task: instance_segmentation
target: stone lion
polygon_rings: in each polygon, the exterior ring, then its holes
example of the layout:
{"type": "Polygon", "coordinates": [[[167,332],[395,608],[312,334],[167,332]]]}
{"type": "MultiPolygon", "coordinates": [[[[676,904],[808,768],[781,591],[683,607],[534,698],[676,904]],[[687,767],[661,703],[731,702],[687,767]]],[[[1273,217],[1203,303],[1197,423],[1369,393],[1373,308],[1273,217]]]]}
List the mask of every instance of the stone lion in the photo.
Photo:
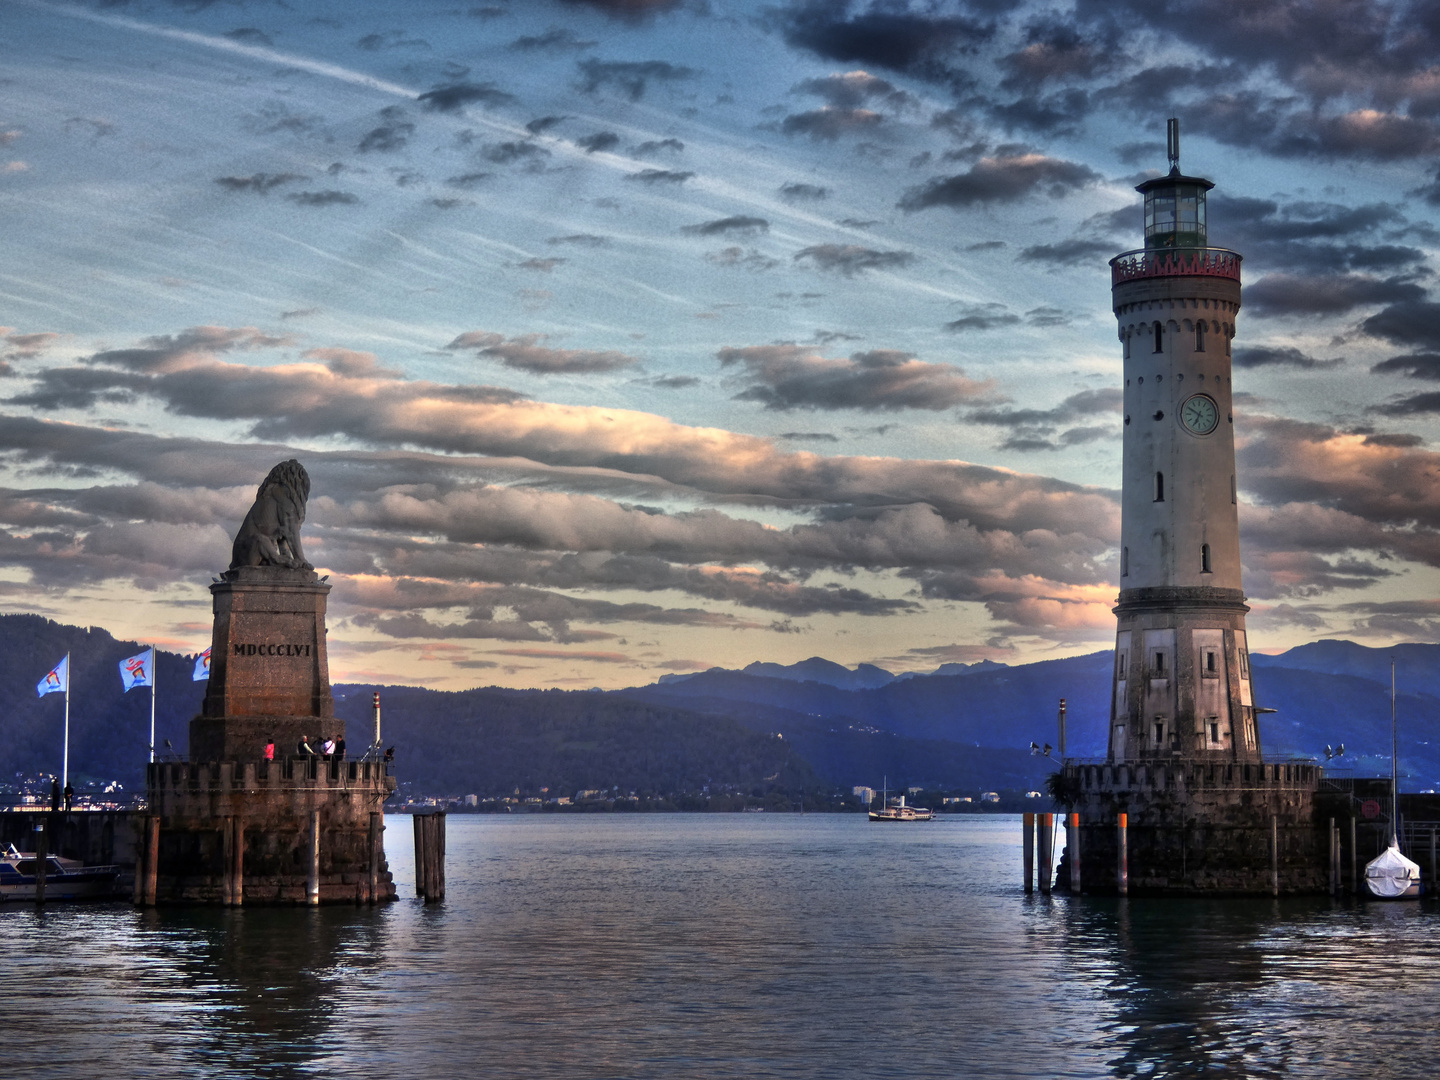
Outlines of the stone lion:
{"type": "Polygon", "coordinates": [[[234,541],[230,568],[269,565],[309,570],[314,568],[305,560],[300,535],[300,527],[305,519],[305,509],[310,487],[309,475],[297,460],[291,459],[275,465],[258,489],[255,502],[248,512],[234,541]]]}

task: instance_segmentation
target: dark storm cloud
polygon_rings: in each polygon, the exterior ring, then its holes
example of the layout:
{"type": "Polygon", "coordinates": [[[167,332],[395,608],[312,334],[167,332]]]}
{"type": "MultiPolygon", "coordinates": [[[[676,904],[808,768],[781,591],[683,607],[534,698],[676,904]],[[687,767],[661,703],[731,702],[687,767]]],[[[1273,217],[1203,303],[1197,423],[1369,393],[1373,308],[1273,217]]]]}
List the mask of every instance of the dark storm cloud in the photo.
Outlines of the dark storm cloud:
{"type": "Polygon", "coordinates": [[[1372,406],[1369,411],[1382,415],[1397,418],[1432,415],[1440,413],[1440,392],[1426,392],[1396,399],[1381,405],[1372,406]]]}
{"type": "Polygon", "coordinates": [[[1304,199],[1278,200],[1220,195],[1208,199],[1210,242],[1240,249],[1250,262],[1307,276],[1359,271],[1392,271],[1424,261],[1425,253],[1419,249],[1390,243],[1374,243],[1377,233],[1391,235],[1408,223],[1396,207],[1386,204],[1349,205],[1304,199]]]}
{"type": "Polygon", "coordinates": [[[603,151],[607,151],[618,145],[621,141],[619,135],[613,132],[603,131],[575,139],[575,144],[588,154],[603,151]]]}
{"type": "Polygon", "coordinates": [[[415,129],[415,125],[405,118],[405,112],[397,106],[390,106],[379,111],[383,123],[369,131],[360,141],[357,148],[361,152],[389,152],[399,150],[407,144],[415,129]]]}
{"type": "Polygon", "coordinates": [[[1360,328],[1364,333],[1385,339],[1397,345],[1417,347],[1424,350],[1440,352],[1440,303],[1416,299],[1401,301],[1390,305],[1361,322],[1360,328]]]}
{"type": "Polygon", "coordinates": [[[876,112],[864,109],[841,109],[827,106],[823,108],[786,116],[779,127],[782,133],[789,135],[802,135],[821,140],[834,141],[842,136],[860,134],[872,130],[884,122],[884,117],[876,112]]]}
{"type": "Polygon", "coordinates": [[[694,177],[695,172],[652,169],[646,169],[639,172],[627,174],[624,179],[630,181],[635,181],[651,186],[659,184],[680,184],[694,177]]]}
{"type": "Polygon", "coordinates": [[[853,245],[821,244],[804,248],[793,256],[794,261],[808,260],[819,270],[851,276],[870,270],[900,269],[915,262],[915,254],[902,250],[884,251],[853,245]]]}
{"type": "Polygon", "coordinates": [[[1272,273],[1245,287],[1245,305],[1257,313],[1267,315],[1313,314],[1318,315],[1343,314],[1363,305],[1424,299],[1426,292],[1420,285],[1397,277],[1381,279],[1369,275],[1351,274],[1304,275],[1284,273],[1272,273]]]}
{"type": "Polygon", "coordinates": [[[490,83],[476,83],[460,82],[437,87],[418,96],[417,101],[426,109],[442,112],[457,112],[467,105],[479,103],[489,107],[508,105],[516,102],[514,96],[500,90],[490,83]]]}
{"type": "Polygon", "coordinates": [[[510,49],[525,52],[547,51],[556,52],[579,51],[594,47],[598,42],[591,40],[581,40],[571,29],[553,28],[543,34],[522,36],[511,43],[510,49]]]}
{"type": "Polygon", "coordinates": [[[965,207],[977,204],[1019,201],[1038,192],[1056,198],[1100,181],[1101,175],[1082,164],[1033,153],[1016,153],[1011,155],[984,158],[965,173],[935,179],[906,193],[898,204],[902,210],[915,211],[937,206],[965,207]]]}
{"type": "Polygon", "coordinates": [[[878,0],[865,5],[843,0],[809,0],[775,14],[774,18],[788,44],[827,59],[889,69],[948,84],[964,84],[970,80],[955,62],[994,36],[995,24],[967,17],[915,13],[878,0]]]}
{"type": "Polygon", "coordinates": [[[801,201],[817,201],[825,199],[830,195],[830,189],[818,185],[796,182],[784,184],[779,190],[779,195],[788,201],[796,202],[801,201]]]}
{"type": "Polygon", "coordinates": [[[664,152],[683,153],[686,145],[680,140],[675,138],[667,138],[662,140],[650,140],[637,145],[631,152],[633,156],[646,157],[655,155],[664,152]]]}
{"type": "Polygon", "coordinates": [[[1304,370],[1331,368],[1344,364],[1341,358],[1321,360],[1311,356],[1294,347],[1251,346],[1234,348],[1233,361],[1235,367],[1245,369],[1265,367],[1291,367],[1304,370]]]}
{"type": "Polygon", "coordinates": [[[302,175],[286,173],[273,174],[261,172],[247,177],[231,176],[215,178],[215,182],[227,191],[238,192],[250,191],[260,194],[266,194],[275,187],[304,179],[302,175]]]}
{"type": "Polygon", "coordinates": [[[1044,97],[1023,97],[1009,104],[992,104],[989,109],[991,116],[1009,132],[1023,131],[1047,135],[1071,134],[1077,132],[1081,123],[1091,111],[1090,97],[1086,92],[1075,88],[1069,88],[1044,97]]]}
{"type": "Polygon", "coordinates": [[[993,383],[968,379],[960,369],[947,365],[922,362],[910,354],[890,349],[853,353],[849,359],[826,359],[808,347],[791,345],[724,348],[717,354],[723,367],[741,365],[753,383],[736,396],[738,400],[761,401],[767,409],[785,411],[798,408],[831,410],[892,411],[903,409],[943,410],[994,395],[993,383]]]}
{"type": "Polygon", "coordinates": [[[1440,381],[1440,353],[1420,353],[1397,356],[1374,364],[1370,372],[1379,374],[1400,373],[1412,378],[1430,381],[1440,381]]]}
{"type": "Polygon", "coordinates": [[[693,69],[660,61],[631,62],[627,61],[602,61],[593,58],[579,61],[577,65],[582,75],[581,90],[587,93],[597,93],[604,87],[622,93],[632,101],[638,101],[644,96],[651,82],[675,83],[694,78],[698,73],[693,69]]]}
{"type": "Polygon", "coordinates": [[[1112,241],[1077,238],[1071,238],[1049,244],[1033,245],[1022,249],[1017,258],[1021,261],[1043,263],[1059,266],[1093,265],[1101,266],[1116,252],[1112,241]]]}
{"type": "Polygon", "coordinates": [[[737,215],[714,220],[695,225],[683,226],[680,231],[685,234],[701,236],[731,235],[736,234],[748,236],[768,231],[769,223],[766,219],[752,216],[737,215]]]}
{"type": "Polygon", "coordinates": [[[543,345],[547,335],[529,334],[507,339],[499,334],[476,331],[460,335],[448,345],[448,349],[467,349],[478,355],[498,360],[506,366],[541,374],[584,374],[612,371],[639,363],[638,358],[614,351],[574,350],[553,349],[543,345]]]}
{"type": "Polygon", "coordinates": [[[122,404],[136,401],[136,393],[144,391],[147,380],[143,375],[82,368],[51,368],[39,373],[31,390],[7,399],[5,403],[47,411],[62,409],[88,409],[99,403],[122,404]]]}
{"type": "Polygon", "coordinates": [[[286,195],[286,199],[300,205],[312,207],[323,207],[337,205],[355,204],[361,200],[354,194],[337,190],[319,191],[294,192],[286,195]]]}
{"type": "Polygon", "coordinates": [[[1000,85],[1004,90],[1034,93],[1050,80],[1087,79],[1112,68],[1125,58],[1119,47],[1118,28],[1113,24],[1101,24],[1099,33],[1087,34],[1075,24],[1051,12],[1032,20],[1026,27],[1024,45],[1018,50],[999,59],[999,66],[1008,73],[1000,85]]]}

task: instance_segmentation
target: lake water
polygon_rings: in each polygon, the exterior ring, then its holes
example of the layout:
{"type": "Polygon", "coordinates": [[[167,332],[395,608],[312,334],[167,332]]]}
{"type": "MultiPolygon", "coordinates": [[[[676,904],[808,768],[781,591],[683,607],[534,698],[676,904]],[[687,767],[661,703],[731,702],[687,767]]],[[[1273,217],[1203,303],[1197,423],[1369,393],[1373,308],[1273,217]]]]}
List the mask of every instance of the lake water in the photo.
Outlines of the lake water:
{"type": "Polygon", "coordinates": [[[0,1028],[5,1075],[20,1077],[301,1077],[319,1074],[389,1078],[832,1077],[1399,1077],[1429,1073],[1440,1056],[1440,912],[1433,902],[1383,905],[1309,900],[1178,901],[1022,896],[1018,818],[963,818],[884,828],[853,815],[450,816],[446,903],[427,908],[414,898],[409,819],[390,817],[386,843],[403,900],[386,908],[136,910],[126,905],[0,908],[0,1028]]]}

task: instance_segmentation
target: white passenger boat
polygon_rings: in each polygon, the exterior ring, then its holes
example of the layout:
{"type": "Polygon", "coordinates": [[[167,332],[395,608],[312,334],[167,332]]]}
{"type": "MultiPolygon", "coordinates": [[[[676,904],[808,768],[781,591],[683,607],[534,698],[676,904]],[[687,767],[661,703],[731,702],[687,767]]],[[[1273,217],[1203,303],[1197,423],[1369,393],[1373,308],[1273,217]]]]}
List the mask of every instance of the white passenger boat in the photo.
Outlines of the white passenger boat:
{"type": "MultiPolygon", "coordinates": [[[[51,855],[46,858],[46,878],[45,901],[56,901],[107,897],[113,895],[115,880],[119,867],[114,865],[87,866],[77,860],[51,855]]],[[[37,863],[35,852],[21,852],[12,846],[0,856],[0,902],[36,899],[37,863]]]]}
{"type": "Polygon", "coordinates": [[[869,811],[869,821],[896,822],[929,821],[933,819],[934,815],[933,811],[927,808],[906,806],[905,798],[902,794],[895,801],[893,805],[887,805],[877,811],[869,811]]]}

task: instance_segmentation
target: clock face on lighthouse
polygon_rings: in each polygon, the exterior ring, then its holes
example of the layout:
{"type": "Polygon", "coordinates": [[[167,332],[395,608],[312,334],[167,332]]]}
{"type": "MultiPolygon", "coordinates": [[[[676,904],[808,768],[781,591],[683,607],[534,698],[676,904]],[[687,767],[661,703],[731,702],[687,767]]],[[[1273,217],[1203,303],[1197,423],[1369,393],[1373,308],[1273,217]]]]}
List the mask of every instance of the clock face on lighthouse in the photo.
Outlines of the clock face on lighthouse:
{"type": "Polygon", "coordinates": [[[1185,401],[1180,410],[1180,418],[1183,424],[1188,430],[1197,435],[1207,435],[1215,429],[1218,423],[1218,408],[1214,400],[1203,394],[1197,394],[1185,401]]]}

